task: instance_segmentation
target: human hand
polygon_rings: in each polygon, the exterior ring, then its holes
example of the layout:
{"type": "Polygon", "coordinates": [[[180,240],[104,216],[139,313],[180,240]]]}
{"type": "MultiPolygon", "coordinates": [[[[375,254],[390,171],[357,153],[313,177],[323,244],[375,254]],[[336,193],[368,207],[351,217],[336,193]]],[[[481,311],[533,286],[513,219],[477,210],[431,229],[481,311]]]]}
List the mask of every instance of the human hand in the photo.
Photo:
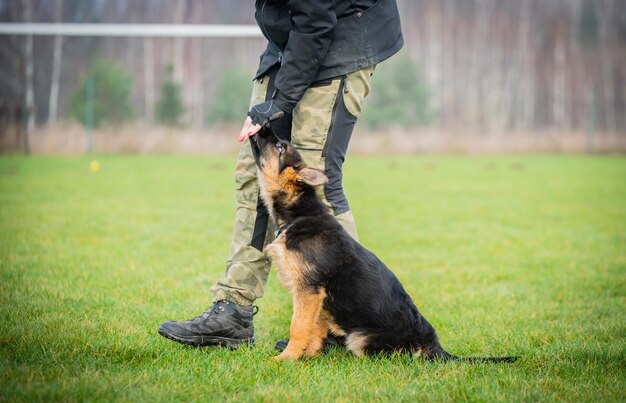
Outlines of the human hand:
{"type": "Polygon", "coordinates": [[[257,105],[253,106],[248,113],[248,117],[245,122],[239,136],[239,141],[242,141],[258,132],[261,128],[261,127],[269,122],[281,118],[286,113],[276,105],[273,100],[269,100],[257,105]]]}
{"type": "Polygon", "coordinates": [[[239,142],[243,142],[245,139],[250,137],[255,134],[260,130],[262,126],[258,124],[254,124],[253,125],[251,117],[247,117],[241,130],[239,136],[239,142]]]}

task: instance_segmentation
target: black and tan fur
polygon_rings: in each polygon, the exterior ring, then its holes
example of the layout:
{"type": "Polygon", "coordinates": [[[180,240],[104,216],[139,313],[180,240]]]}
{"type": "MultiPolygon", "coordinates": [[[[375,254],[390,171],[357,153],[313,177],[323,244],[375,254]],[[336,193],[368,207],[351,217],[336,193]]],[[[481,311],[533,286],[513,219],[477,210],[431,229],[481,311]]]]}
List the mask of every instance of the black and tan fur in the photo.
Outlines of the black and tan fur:
{"type": "MultiPolygon", "coordinates": [[[[306,166],[297,150],[288,142],[278,139],[269,128],[264,128],[250,140],[258,169],[261,195],[280,233],[276,240],[266,247],[266,251],[274,259],[280,279],[293,296],[293,313],[288,346],[276,359],[297,359],[303,355],[313,356],[319,352],[328,333],[345,337],[347,348],[357,356],[388,351],[404,351],[419,354],[428,359],[458,359],[441,348],[435,329],[420,313],[395,275],[372,253],[352,238],[329,212],[317,194],[315,187],[325,184],[327,180],[323,172],[306,166]]],[[[494,361],[513,361],[512,357],[474,358],[466,360],[494,361]]]]}

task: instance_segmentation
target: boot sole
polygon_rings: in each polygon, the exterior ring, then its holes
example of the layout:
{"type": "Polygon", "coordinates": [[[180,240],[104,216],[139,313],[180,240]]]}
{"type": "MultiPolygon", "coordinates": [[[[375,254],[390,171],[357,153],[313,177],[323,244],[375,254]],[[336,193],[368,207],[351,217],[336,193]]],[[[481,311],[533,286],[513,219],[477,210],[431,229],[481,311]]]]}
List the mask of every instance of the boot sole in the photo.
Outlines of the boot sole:
{"type": "Polygon", "coordinates": [[[255,341],[254,337],[247,339],[235,339],[213,336],[200,336],[184,337],[167,333],[159,328],[158,333],[166,338],[179,343],[189,345],[196,347],[213,346],[217,346],[226,347],[234,350],[243,344],[255,345],[255,341]]]}

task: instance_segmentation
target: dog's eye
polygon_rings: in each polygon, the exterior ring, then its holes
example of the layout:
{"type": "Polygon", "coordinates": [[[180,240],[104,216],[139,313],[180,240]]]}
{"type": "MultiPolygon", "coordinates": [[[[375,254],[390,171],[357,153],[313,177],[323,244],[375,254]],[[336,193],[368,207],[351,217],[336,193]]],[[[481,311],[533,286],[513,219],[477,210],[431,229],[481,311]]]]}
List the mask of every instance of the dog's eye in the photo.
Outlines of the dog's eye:
{"type": "Polygon", "coordinates": [[[283,144],[281,143],[277,143],[276,147],[278,152],[281,153],[283,152],[285,148],[283,144]]]}

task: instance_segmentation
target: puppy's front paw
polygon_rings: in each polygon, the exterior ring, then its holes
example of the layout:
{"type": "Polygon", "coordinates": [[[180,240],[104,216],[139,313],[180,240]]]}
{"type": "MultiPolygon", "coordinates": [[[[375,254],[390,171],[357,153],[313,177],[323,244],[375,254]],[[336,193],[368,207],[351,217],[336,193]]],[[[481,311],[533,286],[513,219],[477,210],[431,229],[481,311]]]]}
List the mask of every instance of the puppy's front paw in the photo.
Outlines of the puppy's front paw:
{"type": "Polygon", "coordinates": [[[292,352],[285,350],[279,355],[275,357],[274,358],[275,361],[283,361],[290,360],[295,361],[299,359],[302,354],[296,354],[292,352]]]}
{"type": "Polygon", "coordinates": [[[307,348],[305,352],[306,355],[312,357],[321,353],[323,349],[323,343],[324,342],[321,341],[317,342],[312,342],[307,348]]]}

